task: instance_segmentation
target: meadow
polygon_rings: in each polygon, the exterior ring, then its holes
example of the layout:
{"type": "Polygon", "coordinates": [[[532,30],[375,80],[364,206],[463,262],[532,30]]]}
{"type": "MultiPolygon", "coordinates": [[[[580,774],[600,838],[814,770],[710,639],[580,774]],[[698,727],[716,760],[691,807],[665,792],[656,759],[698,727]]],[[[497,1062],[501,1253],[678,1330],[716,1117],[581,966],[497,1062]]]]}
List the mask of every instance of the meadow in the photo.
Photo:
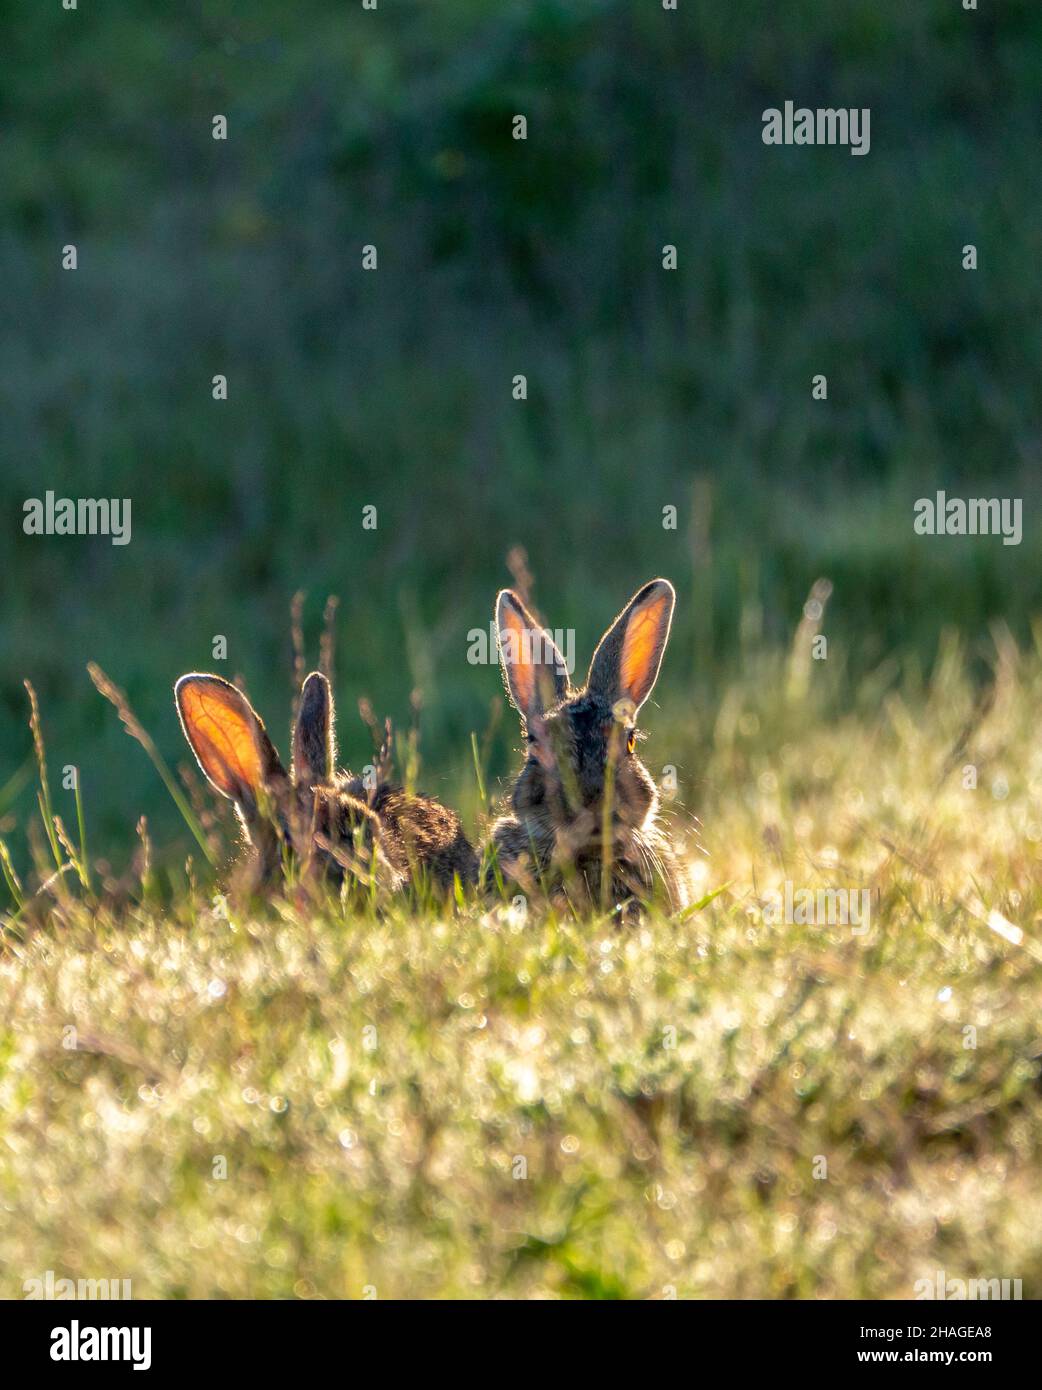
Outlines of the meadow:
{"type": "Polygon", "coordinates": [[[325,0],[202,0],[174,8],[36,6],[12,23],[0,91],[0,419],[0,1295],[17,1298],[31,1277],[130,1278],[138,1297],[912,1297],[918,1278],[1019,1277],[1026,1297],[1041,1294],[1042,985],[1042,575],[1038,147],[1042,106],[1042,10],[1029,0],[963,12],[956,0],[838,6],[683,0],[675,13],[625,0],[383,0],[375,13],[325,0]],[[661,573],[677,586],[677,616],[641,747],[696,875],[695,909],[630,928],[467,896],[445,909],[407,901],[356,914],[325,893],[246,902],[225,891],[236,823],[200,784],[173,710],[173,681],[200,668],[241,680],[283,750],[299,675],[327,654],[339,700],[342,761],[357,769],[371,757],[370,721],[394,717],[401,776],[454,804],[479,840],[518,764],[519,730],[495,665],[467,660],[500,587],[521,576],[547,624],[574,633],[581,674],[599,634],[638,585],[661,573]],[[764,146],[760,112],[786,101],[872,109],[872,152],[764,146]],[[915,534],[917,499],[949,495],[1023,500],[1023,541],[915,534]],[[26,534],[23,506],[46,495],[133,500],[132,538],[26,534]],[[870,890],[871,927],[776,920],[786,886],[870,890]]]}
{"type": "Polygon", "coordinates": [[[1036,737],[1042,654],[1000,638],[986,698],[966,676],[964,654],[953,642],[922,689],[883,696],[869,684],[842,720],[823,719],[804,632],[783,659],[765,659],[755,679],[730,685],[706,743],[701,826],[677,815],[701,893],[693,910],[624,928],[608,917],[576,919],[469,898],[454,907],[345,912],[334,895],[237,904],[198,881],[161,906],[146,875],[116,904],[77,886],[55,890],[48,912],[7,926],[0,966],[0,1113],[4,1114],[0,1251],[7,1297],[50,1268],[67,1278],[131,1278],[135,1297],[911,1298],[920,1279],[1020,1278],[1025,1298],[1041,1291],[1042,1038],[1036,1009],[1042,978],[1042,753],[1036,737]],[[814,889],[864,884],[873,894],[869,927],[784,922],[768,909],[788,881],[814,889]]]}

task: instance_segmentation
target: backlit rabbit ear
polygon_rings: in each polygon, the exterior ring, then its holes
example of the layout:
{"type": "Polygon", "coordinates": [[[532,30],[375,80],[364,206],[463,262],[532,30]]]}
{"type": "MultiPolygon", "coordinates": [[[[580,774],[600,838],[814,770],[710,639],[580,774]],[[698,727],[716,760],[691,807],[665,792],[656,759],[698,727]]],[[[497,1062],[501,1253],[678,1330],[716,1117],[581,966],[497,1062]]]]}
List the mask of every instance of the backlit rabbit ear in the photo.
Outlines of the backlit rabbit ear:
{"type": "Polygon", "coordinates": [[[294,783],[299,786],[311,787],[331,780],[335,760],[333,727],[334,713],[331,687],[326,677],[318,672],[312,672],[303,683],[296,726],[293,737],[292,772],[294,783]]]}
{"type": "Polygon", "coordinates": [[[215,789],[235,802],[249,819],[256,815],[261,792],[273,779],[284,775],[277,753],[266,732],[263,723],[246,698],[235,686],[218,676],[193,673],[180,678],[175,687],[175,700],[185,735],[205,775],[215,789]]]}
{"type": "Polygon", "coordinates": [[[504,589],[497,597],[496,616],[501,662],[510,698],[527,724],[568,695],[570,688],[565,659],[549,634],[542,628],[513,591],[504,589]]]}
{"type": "Polygon", "coordinates": [[[592,659],[588,679],[588,688],[610,705],[626,699],[638,710],[649,696],[656,682],[669,633],[675,602],[675,590],[666,579],[657,579],[647,584],[638,592],[604,635],[592,659]]]}

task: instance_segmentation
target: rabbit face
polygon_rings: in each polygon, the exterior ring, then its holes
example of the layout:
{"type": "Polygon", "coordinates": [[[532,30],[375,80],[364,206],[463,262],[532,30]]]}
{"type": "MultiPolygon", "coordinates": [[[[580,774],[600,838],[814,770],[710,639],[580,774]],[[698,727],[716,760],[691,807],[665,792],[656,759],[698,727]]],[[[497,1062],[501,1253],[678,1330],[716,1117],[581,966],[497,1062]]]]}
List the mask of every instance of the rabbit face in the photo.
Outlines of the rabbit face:
{"type": "Polygon", "coordinates": [[[636,716],[655,685],[671,623],[675,594],[668,581],[660,579],[642,587],[604,635],[594,655],[583,691],[573,691],[559,650],[512,591],[504,590],[497,599],[496,614],[504,676],[510,696],[521,716],[529,754],[512,793],[513,817],[503,818],[494,829],[493,841],[507,875],[535,855],[540,869],[568,864],[590,883],[605,862],[611,862],[620,892],[646,893],[652,888],[656,870],[666,881],[672,899],[683,897],[669,844],[657,828],[658,794],[653,779],[636,754],[636,716]]]}
{"type": "Polygon", "coordinates": [[[512,796],[514,814],[529,824],[539,823],[544,835],[562,830],[599,851],[605,830],[605,818],[616,852],[623,851],[634,832],[641,832],[656,816],[659,798],[652,777],[636,755],[636,728],[624,716],[620,719],[606,702],[587,692],[571,699],[541,718],[533,719],[528,727],[528,757],[512,796]]]}

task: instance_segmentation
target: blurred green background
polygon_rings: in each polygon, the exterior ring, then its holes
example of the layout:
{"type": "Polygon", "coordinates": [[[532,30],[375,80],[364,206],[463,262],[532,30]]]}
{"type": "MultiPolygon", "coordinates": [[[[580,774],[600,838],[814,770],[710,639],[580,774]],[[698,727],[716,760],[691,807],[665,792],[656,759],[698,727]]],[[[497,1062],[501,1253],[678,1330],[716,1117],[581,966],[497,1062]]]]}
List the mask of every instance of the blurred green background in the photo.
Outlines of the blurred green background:
{"type": "MultiPolygon", "coordinates": [[[[169,761],[185,756],[170,694],[177,674],[196,667],[241,676],[283,750],[290,704],[289,600],[301,588],[312,665],[326,594],[340,595],[337,666],[343,760],[365,762],[369,740],[353,709],[360,693],[405,724],[413,687],[423,689],[423,785],[475,808],[468,735],[487,729],[500,678],[466,662],[469,629],[487,625],[511,545],[526,548],[538,605],[553,626],[575,627],[582,670],[602,629],[638,584],[662,572],[680,591],[675,634],[651,719],[709,727],[722,684],[762,650],[788,641],[811,582],[825,574],[836,584],[826,623],[837,698],[872,671],[884,686],[930,665],[946,628],[983,654],[997,618],[1023,640],[1042,604],[1039,514],[1042,10],[1034,0],[962,10],[957,0],[785,4],[584,0],[337,3],[193,3],[163,7],[52,3],[7,13],[0,108],[2,511],[0,650],[0,816],[22,821],[34,803],[17,776],[30,751],[23,677],[39,690],[53,779],[65,763],[80,765],[92,844],[125,865],[142,811],[170,861],[192,845],[149,762],[90,684],[84,665],[95,659],[122,688],[169,761]],[[940,486],[963,496],[1023,497],[1024,543],[914,536],[912,504],[940,486]],[[872,152],[763,146],[761,112],[784,103],[872,108],[872,152]],[[22,503],[45,493],[132,498],[134,540],[24,536],[22,503]],[[979,246],[980,269],[962,270],[963,244],[979,246]],[[228,116],[228,141],[210,138],[214,113],[228,116]],[[827,374],[828,401],[811,400],[811,378],[827,374]],[[60,269],[64,244],[78,246],[78,271],[60,269]],[[229,377],[229,401],[210,398],[216,373],[229,377]],[[528,117],[528,141],[510,138],[514,113],[528,117]],[[378,272],[360,268],[365,243],[378,247],[378,272]],[[228,662],[212,661],[214,635],[228,636],[228,662]],[[511,398],[514,374],[528,376],[529,400],[511,398]],[[664,244],[677,245],[679,269],[662,270],[664,244]],[[362,529],[363,506],[377,507],[378,529],[362,529]]],[[[504,717],[489,745],[493,786],[509,771],[517,726],[504,717]]]]}

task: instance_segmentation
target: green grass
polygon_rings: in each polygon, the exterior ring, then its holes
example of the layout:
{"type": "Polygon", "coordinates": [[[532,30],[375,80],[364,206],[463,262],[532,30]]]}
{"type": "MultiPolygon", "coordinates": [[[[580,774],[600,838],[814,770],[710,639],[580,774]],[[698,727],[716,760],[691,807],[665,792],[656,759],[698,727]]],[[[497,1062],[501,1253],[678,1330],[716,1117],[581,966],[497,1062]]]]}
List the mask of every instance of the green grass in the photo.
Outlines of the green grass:
{"type": "Polygon", "coordinates": [[[917,1278],[1019,1277],[1026,1297],[1042,1294],[1042,1098],[1037,1000],[1042,982],[1042,757],[1037,738],[1042,659],[999,636],[987,701],[979,700],[951,643],[928,680],[883,694],[868,684],[842,716],[822,713],[827,662],[800,669],[801,655],[759,659],[755,675],[730,687],[705,738],[665,710],[649,747],[688,740],[681,787],[702,818],[700,835],[679,815],[706,904],[681,922],[656,915],[630,930],[467,900],[463,908],[347,917],[334,901],[227,905],[201,877],[164,908],[138,883],[93,903],[70,874],[7,932],[0,958],[0,1294],[19,1297],[23,1280],[52,1268],[59,1277],[132,1278],[135,1296],[402,1297],[912,1297],[917,1278]],[[765,923],[761,907],[788,877],[796,886],[859,885],[873,888],[872,930],[765,923]],[[987,925],[992,912],[1023,931],[1016,945],[987,925]],[[964,765],[978,768],[977,790],[964,789],[964,765]]]}

